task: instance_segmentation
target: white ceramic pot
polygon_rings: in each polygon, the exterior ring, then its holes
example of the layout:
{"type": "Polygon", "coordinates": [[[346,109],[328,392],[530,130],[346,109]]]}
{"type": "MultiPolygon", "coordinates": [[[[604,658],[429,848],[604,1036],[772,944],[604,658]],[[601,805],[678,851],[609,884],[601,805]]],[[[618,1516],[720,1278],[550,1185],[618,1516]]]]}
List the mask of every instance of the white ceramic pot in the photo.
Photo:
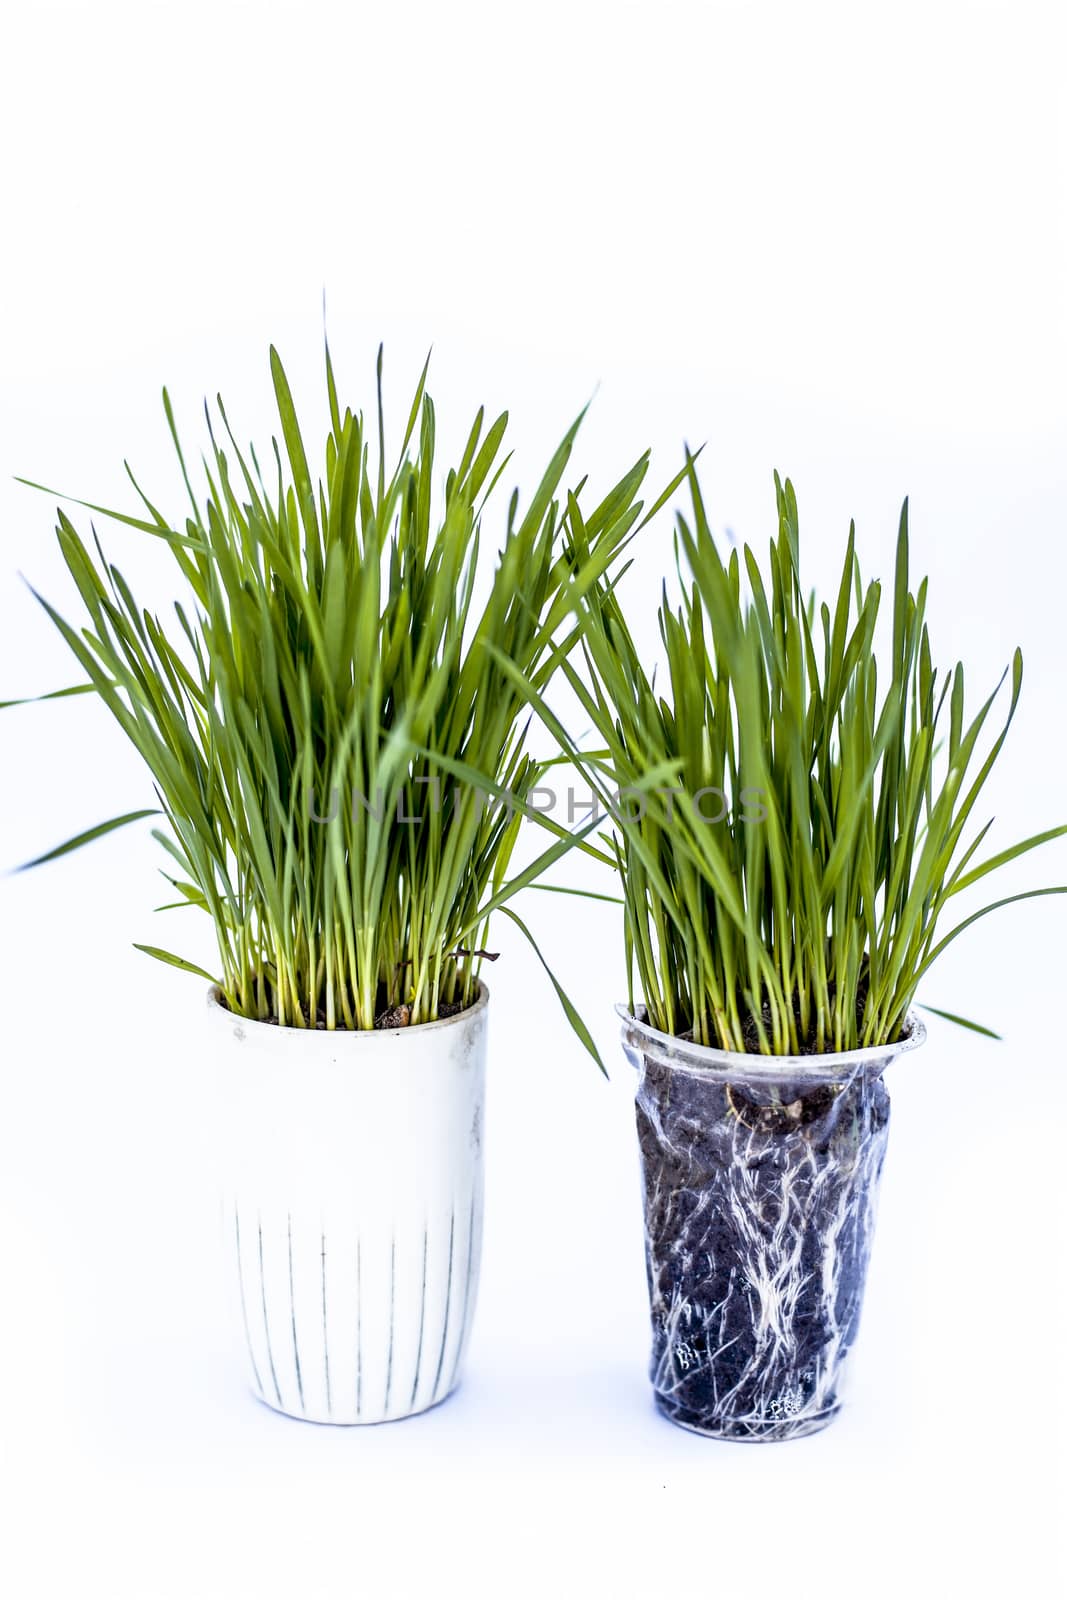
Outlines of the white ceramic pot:
{"type": "Polygon", "coordinates": [[[483,1218],[483,1117],[488,990],[482,984],[476,1004],[456,1017],[415,1027],[360,1032],[310,1031],[237,1018],[212,990],[208,1004],[216,1082],[222,1097],[219,1133],[225,1245],[232,1266],[235,1312],[247,1351],[253,1390],[267,1405],[292,1417],[337,1424],[373,1423],[407,1417],[441,1402],[458,1383],[476,1299],[483,1218]]]}

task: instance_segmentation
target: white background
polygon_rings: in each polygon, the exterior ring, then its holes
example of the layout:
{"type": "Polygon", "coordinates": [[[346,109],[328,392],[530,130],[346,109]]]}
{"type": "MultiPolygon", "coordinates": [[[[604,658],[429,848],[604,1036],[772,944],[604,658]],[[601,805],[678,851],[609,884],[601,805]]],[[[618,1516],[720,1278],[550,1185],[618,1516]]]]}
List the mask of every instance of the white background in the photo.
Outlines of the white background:
{"type": "MultiPolygon", "coordinates": [[[[577,460],[603,486],[649,444],[662,482],[689,442],[706,441],[704,484],[715,526],[763,545],[773,527],[772,466],[794,477],[810,579],[829,582],[854,515],[866,573],[887,573],[901,496],[910,493],[915,567],[929,572],[935,657],[966,660],[975,697],[992,686],[1018,641],[1028,661],[1022,707],[990,799],[1000,844],[1065,818],[1067,172],[1057,6],[477,5],[98,4],[21,6],[5,18],[0,81],[4,246],[0,262],[0,698],[72,682],[72,668],[17,573],[77,612],[53,545],[52,502],[12,483],[15,472],[109,503],[131,504],[123,456],[160,500],[178,504],[158,393],[165,380],[191,438],[201,397],[220,388],[246,436],[270,429],[268,342],[280,345],[311,433],[321,419],[321,296],[343,385],[354,404],[371,405],[374,348],[384,338],[395,422],[431,341],[437,409],[454,440],[479,402],[512,408],[515,477],[528,485],[569,420],[596,389],[577,460]]],[[[999,1045],[932,1024],[928,1047],[899,1067],[878,1240],[848,1409],[827,1433],[758,1451],[697,1440],[656,1417],[644,1375],[647,1336],[631,1089],[610,1010],[625,988],[612,909],[529,894],[525,905],[614,1069],[606,1086],[572,1040],[532,956],[500,925],[493,988],[488,1214],[481,1303],[464,1387],[444,1408],[406,1424],[345,1432],[286,1423],[249,1399],[217,1314],[213,1208],[199,1155],[204,1087],[199,985],[132,952],[132,940],[169,943],[210,962],[209,930],[151,917],[163,889],[151,840],[132,830],[62,864],[0,884],[0,1584],[13,1598],[492,1595],[1054,1594],[1063,1491],[1063,980],[1067,901],[1009,909],[952,947],[925,997],[1001,1028],[999,1045]]],[[[97,708],[83,701],[3,713],[0,862],[5,868],[151,795],[137,762],[97,708]]],[[[651,654],[667,520],[648,539],[626,593],[651,654]]],[[[1067,850],[1059,845],[1004,875],[1004,889],[1067,879],[1067,850]]],[[[158,561],[135,534],[109,529],[108,549],[149,587],[158,561]]]]}

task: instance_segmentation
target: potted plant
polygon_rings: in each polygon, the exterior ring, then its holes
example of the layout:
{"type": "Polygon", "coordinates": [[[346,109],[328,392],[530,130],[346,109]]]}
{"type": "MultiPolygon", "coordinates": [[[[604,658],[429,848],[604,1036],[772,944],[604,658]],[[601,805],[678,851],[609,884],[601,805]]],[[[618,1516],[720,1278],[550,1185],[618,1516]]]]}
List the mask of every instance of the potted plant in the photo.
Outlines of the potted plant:
{"type": "MultiPolygon", "coordinates": [[[[543,685],[574,638],[566,590],[600,581],[639,524],[646,456],[583,518],[575,495],[558,501],[578,423],[568,432],[525,509],[511,496],[500,557],[490,575],[479,555],[483,508],[502,471],[506,413],[487,427],[479,410],[435,518],[435,414],[422,371],[396,465],[387,463],[379,354],[376,422],[341,407],[327,349],[329,428],[319,481],[313,476],[281,361],[270,352],[281,439],[265,456],[239,448],[220,399],[198,493],[188,472],[166,391],[163,403],[190,501],[183,516],[165,515],[142,493],[139,514],[103,513],[165,545],[183,591],[168,617],[146,611],[120,571],[58,511],[58,541],[88,618],[77,627],[40,599],[87,676],[72,692],[95,692],[146,761],[165,824],[156,834],[169,857],[170,903],[209,914],[219,949],[215,975],[154,945],[139,949],[209,980],[205,1045],[217,1057],[229,1255],[253,1389],[272,1408],[317,1422],[360,1423],[405,1417],[441,1401],[457,1383],[475,1305],[482,1225],[484,1089],[488,992],[482,978],[489,918],[574,842],[556,822],[538,818],[559,837],[526,869],[507,876],[517,831],[541,768],[524,746],[526,706],[501,660],[543,685]]],[[[42,861],[147,814],[143,809],[88,830],[42,861]]],[[[560,990],[572,1021],[593,1053],[594,1045],[560,990]]]]}
{"type": "Polygon", "coordinates": [[[979,852],[990,823],[968,835],[968,824],[1018,705],[1022,658],[1014,654],[1007,716],[986,751],[982,739],[996,693],[968,720],[962,665],[942,677],[934,667],[926,620],[927,582],[910,588],[907,504],[900,521],[887,658],[875,649],[882,585],[862,585],[852,529],[834,605],[807,600],[800,579],[798,511],[792,485],[777,480],[778,531],[763,567],[748,547],[723,559],[713,542],[691,459],[692,518],[677,517],[682,604],[658,612],[669,680],[657,690],[610,584],[573,595],[591,689],[568,662],[562,665],[602,747],[586,756],[529,682],[523,687],[615,823],[612,835],[623,892],[630,1000],[620,1011],[625,1052],[638,1070],[637,1123],[642,1162],[653,1339],[651,1374],[657,1404],[672,1421],[703,1434],[738,1440],[788,1439],[821,1429],[837,1412],[839,1378],[857,1329],[890,1112],[884,1070],[925,1038],[914,1008],[920,983],[943,950],[977,919],[1028,894],[1011,894],[944,926],[957,897],[1015,858],[1067,831],[1060,826],[982,859],[979,852]]]}

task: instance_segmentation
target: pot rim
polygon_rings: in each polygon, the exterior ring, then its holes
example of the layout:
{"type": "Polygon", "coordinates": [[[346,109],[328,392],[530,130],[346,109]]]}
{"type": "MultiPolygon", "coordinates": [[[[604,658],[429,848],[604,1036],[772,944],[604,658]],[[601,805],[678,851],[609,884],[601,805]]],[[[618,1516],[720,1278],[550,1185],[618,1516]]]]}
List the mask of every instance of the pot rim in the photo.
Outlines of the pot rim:
{"type": "Polygon", "coordinates": [[[253,1036],[274,1041],[299,1038],[309,1041],[321,1041],[336,1048],[338,1041],[382,1041],[391,1037],[408,1038],[425,1035],[433,1030],[449,1028],[472,1020],[487,1008],[491,992],[483,980],[478,979],[478,995],[471,1005],[446,1018],[399,1028],[345,1029],[298,1028],[290,1025],[281,1027],[276,1023],[246,1017],[229,1009],[224,1003],[221,991],[217,984],[211,984],[207,992],[206,1001],[209,1015],[213,1020],[251,1032],[253,1036]]]}
{"type": "Polygon", "coordinates": [[[925,1025],[914,1011],[909,1011],[905,1020],[907,1031],[898,1041],[854,1050],[802,1055],[764,1055],[756,1053],[723,1051],[716,1047],[700,1045],[654,1029],[642,1018],[631,1013],[626,1004],[618,1003],[614,1009],[621,1020],[624,1045],[639,1047],[642,1041],[671,1057],[669,1064],[671,1069],[699,1076],[713,1077],[745,1075],[751,1078],[809,1077],[821,1081],[846,1079],[859,1069],[877,1063],[887,1064],[898,1056],[920,1047],[927,1037],[925,1025]]]}

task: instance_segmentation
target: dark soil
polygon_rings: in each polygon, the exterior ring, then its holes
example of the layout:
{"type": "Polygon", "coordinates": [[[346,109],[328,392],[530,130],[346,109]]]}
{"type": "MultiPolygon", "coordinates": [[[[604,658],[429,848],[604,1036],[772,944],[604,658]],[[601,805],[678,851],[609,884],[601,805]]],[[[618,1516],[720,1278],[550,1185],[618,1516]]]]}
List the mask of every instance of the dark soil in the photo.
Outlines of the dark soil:
{"type": "Polygon", "coordinates": [[[846,1086],[815,1085],[784,1077],[769,1085],[758,1080],[704,1081],[646,1059],[637,1097],[637,1121],[645,1190],[646,1252],[653,1332],[651,1374],[661,1407],[678,1422],[723,1436],[781,1438],[806,1427],[820,1374],[831,1380],[819,1391],[826,1408],[833,1408],[836,1371],[855,1338],[874,1217],[868,1198],[878,1179],[888,1126],[889,1098],[880,1077],[859,1074],[846,1086]]]}
{"type": "MultiPolygon", "coordinates": [[[[411,1007],[405,1003],[381,1010],[375,1017],[374,1029],[385,1031],[411,1026],[411,1007]]],[[[460,1002],[441,1002],[438,1008],[437,1017],[430,1020],[446,1020],[470,1008],[460,1002]]],[[[315,1022],[315,1030],[327,1031],[326,1011],[320,1007],[315,1022]]],[[[273,1016],[262,1020],[270,1025],[279,1026],[278,1019],[273,1016]]],[[[303,1013],[306,1026],[310,1027],[309,1015],[306,1008],[303,1013]]],[[[229,1009],[224,996],[219,995],[220,1002],[225,1009],[229,1009]]],[[[335,1031],[342,1032],[367,1030],[348,1030],[339,1025],[335,1031]]]]}
{"type": "MultiPolygon", "coordinates": [[[[405,1027],[410,1025],[411,1007],[405,1004],[401,1004],[381,1012],[375,1019],[374,1026],[375,1030],[385,1030],[405,1027]]],[[[446,1020],[469,1008],[459,1002],[442,1002],[438,1007],[437,1020],[446,1020]]]]}

